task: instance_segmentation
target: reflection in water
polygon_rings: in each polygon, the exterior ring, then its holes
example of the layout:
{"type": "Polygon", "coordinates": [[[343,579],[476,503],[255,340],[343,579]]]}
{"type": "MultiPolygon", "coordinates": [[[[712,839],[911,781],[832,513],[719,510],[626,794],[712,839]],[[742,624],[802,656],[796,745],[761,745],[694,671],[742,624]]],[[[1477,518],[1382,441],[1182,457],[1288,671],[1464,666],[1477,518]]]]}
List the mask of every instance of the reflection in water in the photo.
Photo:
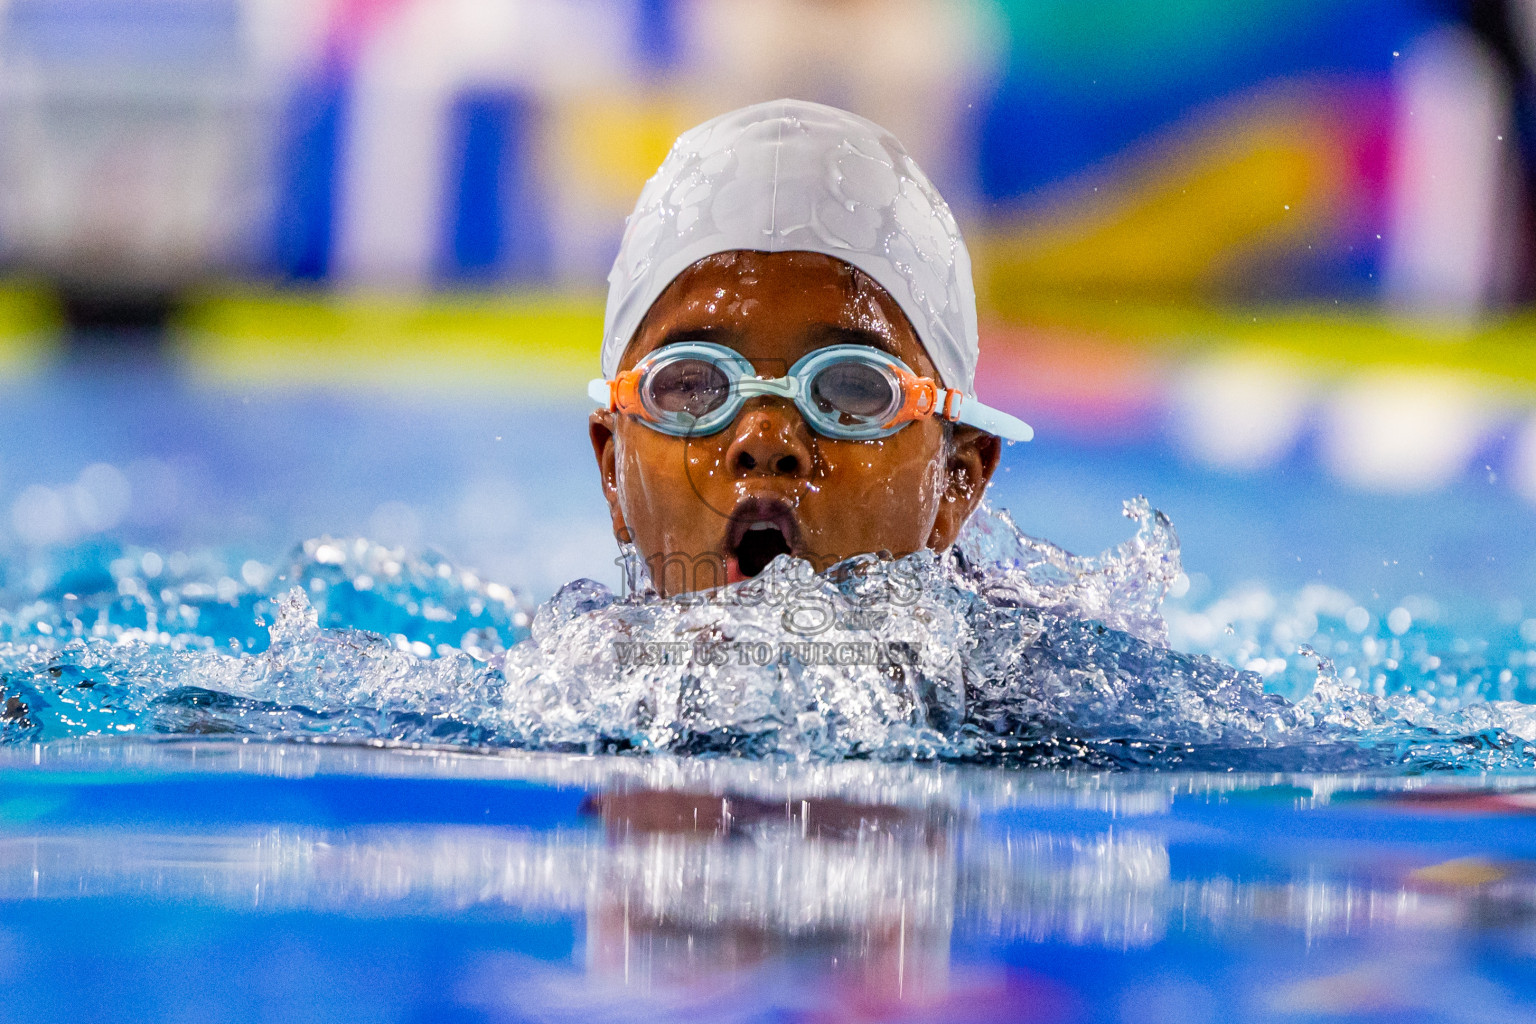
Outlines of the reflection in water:
{"type": "Polygon", "coordinates": [[[779,800],[621,786],[588,797],[583,809],[588,825],[548,829],[383,825],[333,830],[290,824],[205,831],[125,831],[104,842],[100,831],[65,828],[30,830],[12,820],[0,836],[0,901],[138,896],[252,909],[450,914],[475,908],[510,911],[521,917],[584,919],[588,973],[642,989],[792,959],[873,991],[928,996],[944,990],[953,934],[1120,949],[1147,947],[1178,931],[1214,936],[1278,927],[1316,938],[1379,931],[1442,930],[1527,920],[1536,906],[1536,865],[1465,858],[1352,879],[1353,865],[1302,864],[1291,878],[1249,878],[1219,870],[1175,878],[1157,816],[1133,819],[1137,827],[1021,829],[952,807],[922,810],[828,798],[779,800]]]}
{"type": "Polygon", "coordinates": [[[788,953],[813,958],[869,991],[924,998],[945,988],[958,871],[945,813],[929,813],[829,799],[768,801],[667,791],[608,793],[592,802],[612,845],[600,879],[591,891],[587,924],[588,969],[642,985],[751,966],[788,953]]]}
{"type": "Polygon", "coordinates": [[[1045,832],[1008,832],[987,842],[972,841],[961,887],[960,915],[967,925],[991,935],[1122,948],[1144,946],[1164,937],[1171,889],[1167,845],[1158,837],[1125,830],[1109,830],[1089,837],[1045,832]]]}
{"type": "Polygon", "coordinates": [[[709,1016],[742,1019],[1072,1020],[1098,1005],[1112,1021],[1281,1019],[1397,1008],[1409,1015],[1477,1005],[1504,1005],[1507,1019],[1527,1019],[1517,984],[1503,1003],[1466,996],[1536,949],[1536,845],[1531,780],[1373,779],[1368,777],[1035,774],[860,763],[802,765],[695,759],[510,756],[203,742],[34,748],[28,773],[0,766],[0,937],[35,964],[47,963],[47,933],[17,921],[55,919],[71,907],[148,907],[171,927],[211,910],[236,916],[238,936],[304,921],[417,922],[420,928],[485,926],[458,950],[443,992],[488,1019],[633,1020],[709,1016]],[[533,957],[506,940],[535,927],[556,936],[554,949],[533,957]],[[1227,1015],[1230,991],[1249,991],[1251,1000],[1227,1015]],[[1405,973],[1406,949],[1424,963],[1405,973]]]}

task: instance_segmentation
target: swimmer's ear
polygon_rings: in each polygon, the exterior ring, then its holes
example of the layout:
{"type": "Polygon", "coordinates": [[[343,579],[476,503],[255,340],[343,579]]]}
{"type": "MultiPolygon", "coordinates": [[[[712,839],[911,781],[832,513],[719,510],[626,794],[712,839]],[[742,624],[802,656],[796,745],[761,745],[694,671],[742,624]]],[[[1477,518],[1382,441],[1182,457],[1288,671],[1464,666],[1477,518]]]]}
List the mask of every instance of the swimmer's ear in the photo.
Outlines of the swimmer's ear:
{"type": "Polygon", "coordinates": [[[944,551],[953,545],[963,525],[980,502],[1000,460],[1002,442],[995,436],[967,426],[956,426],[945,465],[944,486],[936,519],[927,546],[938,551],[944,551]]]}
{"type": "Polygon", "coordinates": [[[606,410],[597,410],[589,418],[589,433],[600,472],[602,490],[609,506],[615,539],[621,544],[632,542],[632,537],[623,517],[618,490],[616,460],[616,441],[613,429],[613,414],[606,410]]]}

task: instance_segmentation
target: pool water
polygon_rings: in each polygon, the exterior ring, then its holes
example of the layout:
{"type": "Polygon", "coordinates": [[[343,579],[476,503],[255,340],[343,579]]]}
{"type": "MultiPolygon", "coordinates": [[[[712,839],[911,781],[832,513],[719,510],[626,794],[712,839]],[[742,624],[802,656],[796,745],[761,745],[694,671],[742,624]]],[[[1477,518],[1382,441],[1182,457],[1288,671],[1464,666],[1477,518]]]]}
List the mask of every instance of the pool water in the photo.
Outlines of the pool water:
{"type": "Polygon", "coordinates": [[[1479,476],[1413,499],[1355,495],[1297,465],[1260,479],[1202,471],[1157,442],[1111,449],[1062,437],[1010,449],[991,498],[1028,534],[1099,555],[1087,558],[1006,530],[972,539],[968,575],[932,563],[855,569],[819,583],[778,564],[764,579],[834,612],[836,638],[886,652],[854,667],[817,664],[771,602],[677,606],[636,596],[606,526],[579,405],[537,404],[519,394],[232,389],[189,378],[177,364],[97,358],[48,366],[0,384],[0,690],[0,966],[12,982],[0,1019],[470,1020],[1448,1020],[1533,1017],[1531,812],[1536,796],[1536,513],[1495,479],[1479,476]],[[679,663],[622,664],[618,637],[688,638],[729,626],[730,670],[679,663]],[[917,574],[921,601],[887,620],[868,620],[870,598],[917,574]],[[891,685],[891,653],[911,650],[921,664],[891,685]],[[769,644],[767,664],[741,663],[745,642],[769,644]]]}
{"type": "Polygon", "coordinates": [[[1536,1017],[1536,780],[1272,775],[1016,773],[925,765],[760,763],[237,742],[188,739],[81,741],[6,750],[0,818],[0,962],[11,982],[0,1020],[71,1021],[83,1019],[440,1021],[715,1020],[1101,1021],[1524,1020],[1536,1017]]]}
{"type": "MultiPolygon", "coordinates": [[[[1373,681],[1342,677],[1328,650],[1324,621],[1362,611],[1335,599],[1270,622],[1269,643],[1300,640],[1287,674],[1269,673],[1280,687],[1310,666],[1312,678],[1292,700],[1263,679],[1272,659],[1254,658],[1244,667],[1170,648],[1160,603],[1182,574],[1177,538],[1166,518],[1139,499],[1126,505],[1137,531],[1114,550],[1086,559],[1019,532],[1006,513],[984,506],[971,518],[950,556],[924,551],[890,562],[862,555],[816,575],[807,564],[782,555],[751,581],[679,598],[658,598],[633,550],[625,552],[626,585],[619,593],[591,580],[575,580],[533,611],[514,591],[436,557],[417,557],[360,539],[310,541],[280,570],[247,560],[237,582],[204,557],[167,567],[157,553],[77,560],[42,593],[0,618],[0,742],[35,743],[87,736],[219,734],[267,739],[377,740],[580,753],[693,754],[754,759],[940,761],[1015,768],[1474,771],[1536,769],[1536,706],[1512,698],[1526,678],[1519,650],[1490,652],[1513,667],[1491,674],[1489,646],[1429,655],[1424,636],[1362,640],[1365,671],[1392,670],[1373,681]]],[[[1389,634],[1405,634],[1396,609],[1387,616],[1389,634]]]]}

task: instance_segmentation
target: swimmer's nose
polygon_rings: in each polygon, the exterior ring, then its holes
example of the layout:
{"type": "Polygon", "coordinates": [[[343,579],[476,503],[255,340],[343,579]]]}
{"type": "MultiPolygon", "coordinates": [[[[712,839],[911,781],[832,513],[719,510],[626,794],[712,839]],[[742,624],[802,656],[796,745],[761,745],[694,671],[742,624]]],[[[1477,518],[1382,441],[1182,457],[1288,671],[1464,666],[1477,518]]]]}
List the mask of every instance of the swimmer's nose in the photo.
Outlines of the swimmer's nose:
{"type": "Polygon", "coordinates": [[[773,404],[744,410],[736,422],[734,437],[726,455],[727,463],[737,475],[777,475],[796,476],[810,472],[811,460],[809,448],[803,435],[805,428],[793,410],[780,410],[773,404]]]}

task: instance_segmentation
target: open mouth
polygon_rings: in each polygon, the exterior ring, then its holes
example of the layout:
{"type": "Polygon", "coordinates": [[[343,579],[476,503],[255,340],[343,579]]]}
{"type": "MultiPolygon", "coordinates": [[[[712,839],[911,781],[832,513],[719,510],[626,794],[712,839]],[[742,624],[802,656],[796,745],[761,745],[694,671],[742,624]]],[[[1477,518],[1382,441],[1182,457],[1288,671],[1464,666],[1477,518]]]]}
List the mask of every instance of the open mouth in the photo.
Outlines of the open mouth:
{"type": "Polygon", "coordinates": [[[798,546],[799,532],[793,509],[783,501],[748,498],[740,503],[731,518],[725,541],[727,582],[736,582],[757,576],[778,554],[794,554],[798,546]]]}

